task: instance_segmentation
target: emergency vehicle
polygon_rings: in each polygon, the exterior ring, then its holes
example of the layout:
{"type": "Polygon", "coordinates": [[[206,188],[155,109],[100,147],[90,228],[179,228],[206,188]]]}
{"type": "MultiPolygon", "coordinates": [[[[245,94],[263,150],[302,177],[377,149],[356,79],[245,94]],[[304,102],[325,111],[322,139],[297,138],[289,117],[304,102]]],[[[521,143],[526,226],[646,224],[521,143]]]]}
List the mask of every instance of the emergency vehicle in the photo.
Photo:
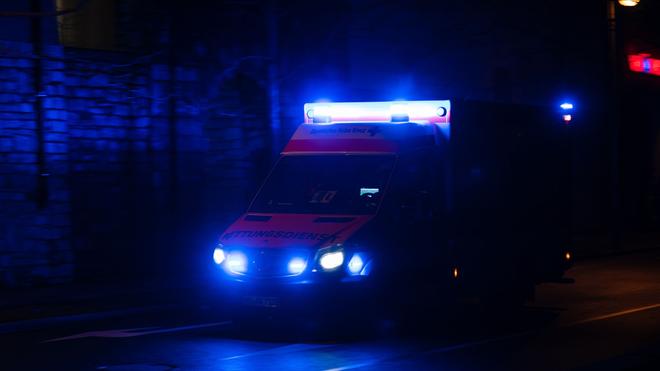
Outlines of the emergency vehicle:
{"type": "Polygon", "coordinates": [[[292,305],[315,298],[335,302],[340,299],[392,301],[434,298],[475,297],[484,300],[517,300],[532,297],[536,283],[559,280],[570,263],[570,154],[569,127],[554,110],[524,106],[457,100],[349,103],[312,103],[304,105],[304,122],[298,127],[248,209],[222,234],[212,256],[231,296],[247,304],[269,307],[292,305]]]}

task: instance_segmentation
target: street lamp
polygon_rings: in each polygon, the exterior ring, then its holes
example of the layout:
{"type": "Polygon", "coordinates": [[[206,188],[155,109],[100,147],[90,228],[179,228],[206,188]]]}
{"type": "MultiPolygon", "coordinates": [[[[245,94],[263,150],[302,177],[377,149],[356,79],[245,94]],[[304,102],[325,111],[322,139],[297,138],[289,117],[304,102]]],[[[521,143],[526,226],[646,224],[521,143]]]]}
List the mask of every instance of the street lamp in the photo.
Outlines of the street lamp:
{"type": "Polygon", "coordinates": [[[618,1],[620,5],[628,7],[632,7],[636,6],[639,2],[641,0],[620,0],[618,1]]]}

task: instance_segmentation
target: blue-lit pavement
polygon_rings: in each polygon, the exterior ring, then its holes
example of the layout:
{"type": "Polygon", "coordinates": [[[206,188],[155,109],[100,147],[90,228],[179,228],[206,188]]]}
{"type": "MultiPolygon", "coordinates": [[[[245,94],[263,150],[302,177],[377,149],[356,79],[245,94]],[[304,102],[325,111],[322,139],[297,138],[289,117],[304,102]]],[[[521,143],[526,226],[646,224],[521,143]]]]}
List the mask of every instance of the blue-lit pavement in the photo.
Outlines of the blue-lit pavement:
{"type": "Polygon", "coordinates": [[[549,284],[541,287],[536,301],[520,312],[505,314],[467,313],[460,319],[435,318],[411,319],[407,325],[384,326],[367,334],[350,334],[350,328],[342,329],[343,334],[311,339],[306,333],[290,330],[291,323],[270,323],[269,330],[259,331],[259,326],[242,327],[242,322],[235,322],[217,305],[202,305],[198,303],[104,318],[52,324],[48,326],[0,335],[2,370],[317,370],[385,369],[500,370],[579,370],[660,369],[660,270],[660,252],[647,253],[605,258],[577,264],[568,274],[576,280],[576,284],[549,284]]]}

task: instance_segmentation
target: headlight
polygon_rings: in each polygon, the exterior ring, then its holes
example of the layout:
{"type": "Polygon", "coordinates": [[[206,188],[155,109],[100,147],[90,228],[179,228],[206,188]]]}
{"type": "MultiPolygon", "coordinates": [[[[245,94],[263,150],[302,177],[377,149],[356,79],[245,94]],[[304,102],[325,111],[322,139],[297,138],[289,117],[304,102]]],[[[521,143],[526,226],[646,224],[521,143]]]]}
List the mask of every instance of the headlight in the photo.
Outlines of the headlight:
{"type": "Polygon", "coordinates": [[[324,253],[320,256],[319,262],[320,266],[325,270],[331,270],[335,269],[339,267],[343,264],[344,260],[344,255],[343,251],[332,251],[324,253]]]}
{"type": "Polygon", "coordinates": [[[213,253],[213,259],[215,263],[219,265],[222,264],[225,259],[225,254],[224,250],[220,247],[216,247],[213,253]]]}
{"type": "Polygon", "coordinates": [[[226,265],[228,269],[232,272],[239,273],[245,273],[247,270],[247,258],[243,253],[239,252],[232,252],[227,255],[226,261],[226,265]]]}
{"type": "Polygon", "coordinates": [[[299,257],[295,257],[290,260],[288,264],[288,272],[293,275],[297,275],[302,273],[305,269],[307,264],[306,260],[299,257]]]}
{"type": "Polygon", "coordinates": [[[358,275],[361,273],[364,266],[364,261],[363,257],[359,254],[355,253],[349,261],[347,265],[348,270],[351,275],[358,275]]]}

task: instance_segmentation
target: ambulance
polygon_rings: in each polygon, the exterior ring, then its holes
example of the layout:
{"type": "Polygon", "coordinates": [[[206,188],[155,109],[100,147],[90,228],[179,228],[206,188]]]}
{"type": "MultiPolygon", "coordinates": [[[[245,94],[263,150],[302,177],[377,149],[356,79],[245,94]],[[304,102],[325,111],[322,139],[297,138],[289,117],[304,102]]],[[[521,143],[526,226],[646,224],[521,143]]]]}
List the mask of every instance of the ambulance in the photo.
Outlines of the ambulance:
{"type": "Polygon", "coordinates": [[[247,305],[266,307],[293,307],[312,302],[390,305],[394,303],[423,303],[432,300],[450,302],[461,297],[490,302],[518,301],[532,298],[537,283],[560,280],[572,259],[570,248],[570,126],[554,109],[462,100],[313,103],[304,105],[304,121],[297,129],[245,213],[225,230],[212,256],[228,295],[247,305]]]}

